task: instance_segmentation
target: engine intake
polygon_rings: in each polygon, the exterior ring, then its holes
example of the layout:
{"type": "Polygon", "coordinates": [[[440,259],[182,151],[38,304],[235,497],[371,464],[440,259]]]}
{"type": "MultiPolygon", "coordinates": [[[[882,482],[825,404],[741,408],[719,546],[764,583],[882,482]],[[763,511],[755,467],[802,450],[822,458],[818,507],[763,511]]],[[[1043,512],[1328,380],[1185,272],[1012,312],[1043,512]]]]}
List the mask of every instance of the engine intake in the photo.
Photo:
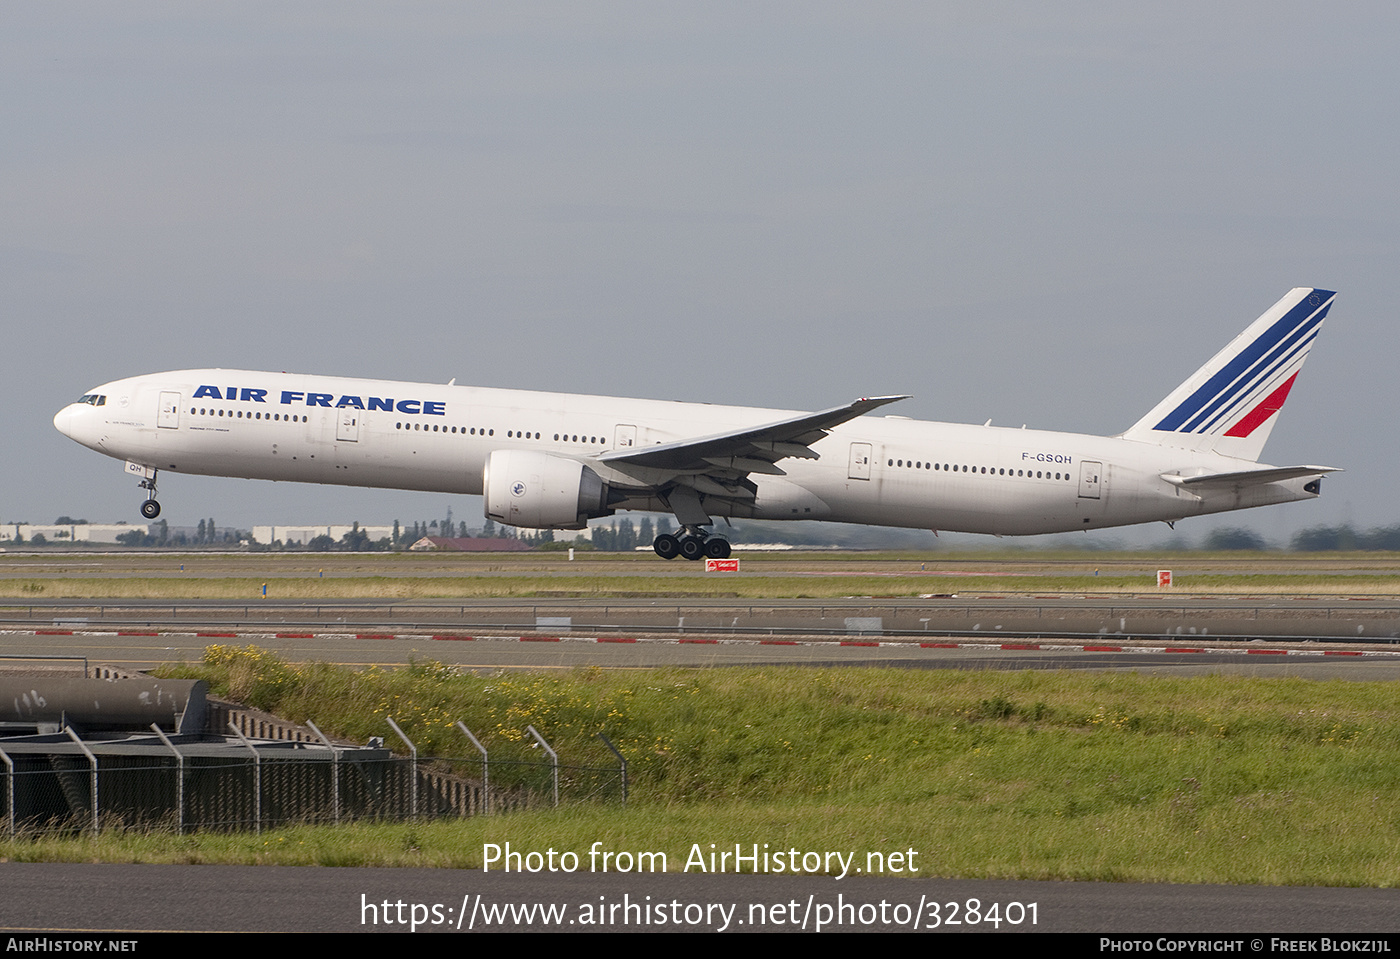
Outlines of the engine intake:
{"type": "Polygon", "coordinates": [[[531,528],[584,529],[588,519],[613,514],[608,507],[608,487],[596,472],[578,460],[543,452],[515,450],[496,450],[488,458],[483,477],[486,518],[509,525],[531,528]]]}

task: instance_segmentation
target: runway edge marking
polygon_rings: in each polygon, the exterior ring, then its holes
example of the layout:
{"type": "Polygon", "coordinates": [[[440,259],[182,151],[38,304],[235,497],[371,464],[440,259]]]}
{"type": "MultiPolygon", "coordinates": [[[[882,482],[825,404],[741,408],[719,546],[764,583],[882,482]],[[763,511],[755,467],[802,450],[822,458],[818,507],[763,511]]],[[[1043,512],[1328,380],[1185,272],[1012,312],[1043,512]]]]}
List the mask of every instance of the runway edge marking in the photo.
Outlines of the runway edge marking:
{"type": "Polygon", "coordinates": [[[338,632],[288,633],[258,631],[237,632],[163,631],[159,633],[128,633],[96,630],[60,632],[37,629],[0,629],[0,635],[46,637],[61,635],[77,639],[135,635],[177,639],[231,638],[249,640],[309,639],[320,640],[366,640],[588,643],[597,644],[731,644],[817,646],[850,646],[910,649],[953,649],[1021,651],[1154,653],[1159,654],[1246,654],[1250,655],[1400,657],[1400,650],[1334,650],[1279,648],[1144,646],[1108,646],[1099,644],[1003,643],[994,641],[936,642],[910,640],[786,639],[751,637],[591,636],[461,635],[420,633],[380,634],[338,632]]]}

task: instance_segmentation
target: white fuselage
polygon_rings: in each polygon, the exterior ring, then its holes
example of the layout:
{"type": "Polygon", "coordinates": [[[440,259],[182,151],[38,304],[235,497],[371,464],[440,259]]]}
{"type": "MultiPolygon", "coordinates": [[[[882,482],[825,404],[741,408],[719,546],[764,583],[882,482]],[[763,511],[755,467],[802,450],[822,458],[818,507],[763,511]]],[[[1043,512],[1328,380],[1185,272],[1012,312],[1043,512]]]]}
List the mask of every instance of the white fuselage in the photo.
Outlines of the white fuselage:
{"type": "MultiPolygon", "coordinates": [[[[764,424],[795,415],[792,411],[279,373],[209,369],[140,376],[108,383],[89,394],[102,400],[71,404],[54,417],[57,428],[83,445],[128,463],[165,472],[469,494],[483,493],[483,470],[493,451],[530,449],[585,462],[625,497],[614,500],[615,509],[667,509],[657,494],[596,460],[605,451],[660,445],[764,424]]],[[[1260,465],[1207,452],[1114,437],[926,422],[887,416],[862,416],[833,428],[812,446],[819,459],[781,459],[782,475],[752,475],[759,492],[752,504],[712,510],[716,516],[816,520],[1011,535],[1118,526],[1311,498],[1305,477],[1233,489],[1188,490],[1163,478],[1256,469],[1260,465]]]]}

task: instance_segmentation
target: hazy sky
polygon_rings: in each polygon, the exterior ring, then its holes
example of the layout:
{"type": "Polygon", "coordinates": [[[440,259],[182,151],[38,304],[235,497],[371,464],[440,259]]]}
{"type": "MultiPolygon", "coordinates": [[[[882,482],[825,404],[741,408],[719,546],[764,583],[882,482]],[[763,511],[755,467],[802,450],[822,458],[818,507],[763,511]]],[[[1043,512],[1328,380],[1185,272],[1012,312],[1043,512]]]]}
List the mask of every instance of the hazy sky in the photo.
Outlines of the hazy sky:
{"type": "MultiPolygon", "coordinates": [[[[896,412],[922,418],[1107,433],[1123,430],[1292,286],[1324,286],[1340,293],[1263,457],[1268,463],[1341,465],[1319,501],[1230,515],[1277,540],[1308,524],[1400,522],[1392,496],[1397,398],[1400,190],[1400,11],[1386,3],[1082,4],[240,3],[11,3],[0,6],[0,268],[6,353],[0,423],[7,456],[0,520],[48,522],[60,514],[137,522],[140,493],[120,465],[57,434],[52,414],[94,385],[128,375],[189,367],[273,369],[816,409],[872,394],[912,393],[896,412]]],[[[160,496],[171,525],[390,521],[480,515],[479,499],[165,475],[160,496]]],[[[1179,526],[1197,537],[1221,520],[1197,520],[1179,526]]]]}

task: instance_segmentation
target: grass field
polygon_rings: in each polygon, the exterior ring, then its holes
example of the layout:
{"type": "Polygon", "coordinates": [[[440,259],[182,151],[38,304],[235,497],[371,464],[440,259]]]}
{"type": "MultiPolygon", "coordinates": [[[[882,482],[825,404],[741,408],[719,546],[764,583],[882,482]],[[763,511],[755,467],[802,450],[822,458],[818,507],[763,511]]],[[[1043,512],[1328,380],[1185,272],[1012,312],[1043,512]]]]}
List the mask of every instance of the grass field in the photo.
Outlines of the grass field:
{"type": "Polygon", "coordinates": [[[1400,719],[1393,685],[1210,677],[1166,679],[1124,674],[965,672],[841,669],[584,670],[564,675],[461,676],[429,663],[391,672],[288,666],[259,650],[212,648],[204,664],[176,671],[205,675],[222,691],[297,719],[307,715],[353,740],[389,733],[382,717],[391,713],[427,752],[461,754],[462,740],[449,726],[457,718],[484,736],[494,755],[528,754],[521,729],[532,722],[572,761],[606,759],[593,733],[605,732],[631,760],[633,801],[461,821],[288,830],[265,835],[119,835],[0,843],[0,856],[11,859],[481,866],[482,844],[510,842],[518,849],[663,851],[678,869],[693,843],[757,844],[803,850],[916,851],[920,876],[1390,886],[1400,883],[1400,719]]]}

